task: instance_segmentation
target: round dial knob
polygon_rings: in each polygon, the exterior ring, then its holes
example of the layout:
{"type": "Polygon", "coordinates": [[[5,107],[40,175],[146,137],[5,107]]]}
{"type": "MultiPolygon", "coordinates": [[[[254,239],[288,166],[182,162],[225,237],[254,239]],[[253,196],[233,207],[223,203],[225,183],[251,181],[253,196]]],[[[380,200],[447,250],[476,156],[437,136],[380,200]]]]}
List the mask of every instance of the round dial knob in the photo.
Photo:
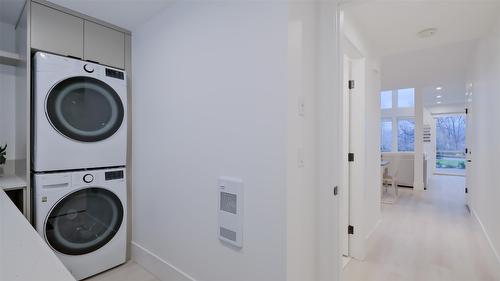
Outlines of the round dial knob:
{"type": "Polygon", "coordinates": [[[87,174],[83,176],[83,181],[86,183],[90,183],[94,180],[94,176],[90,174],[87,174]]]}
{"type": "Polygon", "coordinates": [[[91,66],[87,64],[84,65],[84,70],[89,73],[93,73],[94,72],[94,68],[91,66]]]}

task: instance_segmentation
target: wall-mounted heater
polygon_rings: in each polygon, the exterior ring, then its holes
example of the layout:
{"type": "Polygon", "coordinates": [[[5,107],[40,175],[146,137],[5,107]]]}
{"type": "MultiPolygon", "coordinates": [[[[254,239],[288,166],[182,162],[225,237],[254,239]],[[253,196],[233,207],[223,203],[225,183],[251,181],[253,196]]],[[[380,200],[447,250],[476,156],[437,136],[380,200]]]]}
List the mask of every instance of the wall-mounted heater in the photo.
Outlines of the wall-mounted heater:
{"type": "Polygon", "coordinates": [[[240,248],[243,246],[243,181],[239,179],[227,177],[220,177],[218,183],[218,192],[219,202],[218,206],[219,228],[219,239],[224,242],[240,248]]]}

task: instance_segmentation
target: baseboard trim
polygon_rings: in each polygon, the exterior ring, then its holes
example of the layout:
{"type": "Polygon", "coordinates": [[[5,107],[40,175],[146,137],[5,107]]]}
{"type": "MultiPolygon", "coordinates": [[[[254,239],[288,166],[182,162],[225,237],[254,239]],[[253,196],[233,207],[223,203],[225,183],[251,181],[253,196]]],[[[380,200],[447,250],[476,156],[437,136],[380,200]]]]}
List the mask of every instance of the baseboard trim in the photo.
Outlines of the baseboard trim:
{"type": "Polygon", "coordinates": [[[131,256],[132,260],[139,264],[158,278],[163,281],[196,281],[193,277],[189,276],[189,275],[158,256],[151,251],[145,248],[132,240],[131,245],[131,256]]]}
{"type": "Polygon", "coordinates": [[[367,252],[372,248],[374,244],[373,237],[374,232],[377,230],[380,225],[382,221],[382,218],[380,218],[375,225],[371,230],[366,236],[365,238],[366,242],[365,244],[366,250],[365,252],[367,252]]]}
{"type": "Polygon", "coordinates": [[[470,206],[469,205],[469,210],[470,210],[472,214],[475,219],[479,224],[481,228],[483,233],[487,240],[489,245],[495,256],[498,264],[500,267],[500,256],[488,234],[482,222],[475,211],[475,209],[470,206]]]}
{"type": "Polygon", "coordinates": [[[381,223],[382,221],[381,217],[376,223],[372,229],[367,233],[366,238],[367,241],[370,240],[373,234],[377,229],[381,223]]]}
{"type": "Polygon", "coordinates": [[[448,173],[436,172],[432,174],[434,175],[449,176],[455,176],[462,177],[466,177],[466,175],[464,174],[460,174],[448,173]]]}

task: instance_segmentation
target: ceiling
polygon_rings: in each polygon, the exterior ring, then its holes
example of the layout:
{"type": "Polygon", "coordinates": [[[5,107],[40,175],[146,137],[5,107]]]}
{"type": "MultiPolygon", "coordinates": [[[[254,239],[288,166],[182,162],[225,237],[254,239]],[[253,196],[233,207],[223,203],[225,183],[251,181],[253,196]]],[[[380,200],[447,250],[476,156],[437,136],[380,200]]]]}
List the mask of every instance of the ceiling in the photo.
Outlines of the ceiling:
{"type": "Polygon", "coordinates": [[[25,1],[26,0],[0,0],[0,22],[1,22],[9,24],[14,25],[16,24],[19,17],[23,8],[25,1]]]}
{"type": "Polygon", "coordinates": [[[366,43],[372,54],[381,57],[381,67],[382,89],[394,89],[415,87],[421,90],[425,107],[456,104],[464,104],[466,99],[465,90],[468,65],[474,52],[477,40],[491,32],[494,25],[500,19],[500,1],[494,0],[435,0],[431,1],[387,0],[351,0],[343,5],[344,15],[356,28],[366,43]],[[419,37],[416,33],[429,28],[437,28],[437,32],[432,36],[425,38],[419,37]],[[442,86],[442,90],[435,89],[442,86]]]}
{"type": "Polygon", "coordinates": [[[498,18],[500,7],[500,1],[491,0],[487,1],[483,0],[444,0],[422,1],[393,0],[389,1],[366,0],[364,1],[353,1],[343,7],[345,17],[349,17],[356,25],[364,38],[368,41],[375,54],[382,56],[411,51],[480,38],[490,30],[498,18]],[[429,38],[421,38],[417,36],[418,32],[428,28],[438,28],[437,34],[429,38]]]}
{"type": "MultiPolygon", "coordinates": [[[[130,30],[144,22],[168,6],[174,0],[48,0],[50,2],[104,21],[126,29],[130,30]]],[[[16,24],[18,18],[26,0],[0,0],[0,22],[7,23],[12,25],[16,24]]]]}
{"type": "Polygon", "coordinates": [[[424,106],[435,106],[439,100],[443,104],[448,104],[465,103],[465,86],[467,79],[467,71],[468,65],[473,55],[478,40],[470,40],[465,42],[455,43],[433,48],[398,54],[387,56],[383,58],[381,67],[382,89],[394,89],[414,87],[418,87],[424,95],[424,106]],[[436,87],[442,87],[442,90],[437,90],[436,87]],[[439,94],[442,98],[436,98],[439,94]]]}
{"type": "Polygon", "coordinates": [[[173,0],[48,0],[51,2],[59,5],[107,22],[126,29],[130,30],[144,22],[168,6],[173,0]]]}

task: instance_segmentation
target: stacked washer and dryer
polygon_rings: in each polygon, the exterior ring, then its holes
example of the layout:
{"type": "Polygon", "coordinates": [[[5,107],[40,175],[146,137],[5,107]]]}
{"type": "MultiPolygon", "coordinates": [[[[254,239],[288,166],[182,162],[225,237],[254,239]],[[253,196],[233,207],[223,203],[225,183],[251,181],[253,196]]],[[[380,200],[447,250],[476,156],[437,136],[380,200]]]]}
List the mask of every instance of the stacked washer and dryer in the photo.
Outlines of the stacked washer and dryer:
{"type": "Polygon", "coordinates": [[[41,52],[36,52],[33,61],[32,130],[32,178],[35,226],[37,231],[44,239],[70,271],[76,279],[80,280],[121,264],[126,261],[126,236],[127,198],[125,173],[127,141],[127,98],[126,75],[124,71],[85,61],[41,52]]]}

